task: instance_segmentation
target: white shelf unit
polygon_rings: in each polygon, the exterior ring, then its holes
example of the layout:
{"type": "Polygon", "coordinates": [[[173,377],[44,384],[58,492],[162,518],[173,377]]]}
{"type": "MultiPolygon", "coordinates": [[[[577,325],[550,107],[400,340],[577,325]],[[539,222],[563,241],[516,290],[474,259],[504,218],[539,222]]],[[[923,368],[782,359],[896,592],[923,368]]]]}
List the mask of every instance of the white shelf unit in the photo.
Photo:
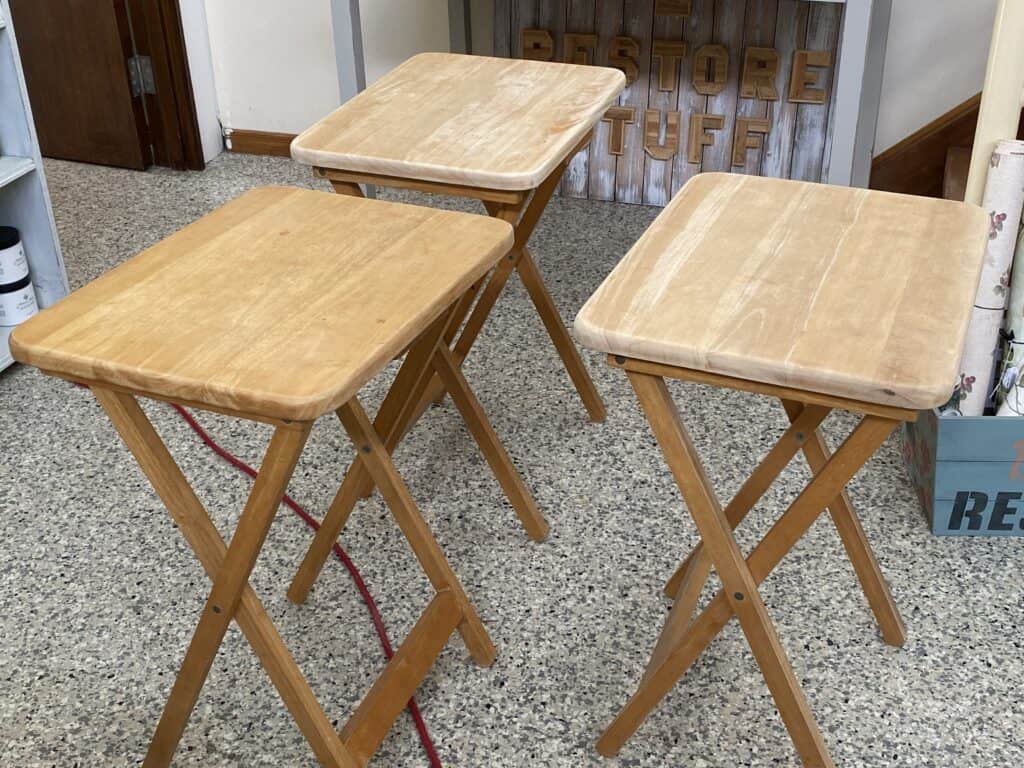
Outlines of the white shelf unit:
{"type": "Polygon", "coordinates": [[[0,188],[34,170],[35,164],[33,160],[29,158],[14,156],[0,156],[0,188]]]}
{"type": "MultiPolygon", "coordinates": [[[[68,284],[54,222],[40,154],[9,8],[8,0],[0,0],[0,225],[15,226],[20,232],[40,308],[50,306],[68,293],[68,284]]],[[[8,339],[14,328],[0,326],[0,371],[13,362],[8,349],[8,339]]]]}

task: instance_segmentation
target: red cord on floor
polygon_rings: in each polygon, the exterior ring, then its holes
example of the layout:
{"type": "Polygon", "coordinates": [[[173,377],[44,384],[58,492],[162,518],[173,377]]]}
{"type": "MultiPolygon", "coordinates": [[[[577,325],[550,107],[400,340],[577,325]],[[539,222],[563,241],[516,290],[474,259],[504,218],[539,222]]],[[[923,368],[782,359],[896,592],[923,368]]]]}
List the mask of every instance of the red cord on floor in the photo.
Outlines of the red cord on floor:
{"type": "MultiPolygon", "coordinates": [[[[348,571],[369,612],[384,653],[389,662],[393,657],[394,653],[383,619],[375,602],[357,567],[336,541],[333,546],[333,552],[348,571]]],[[[253,478],[257,477],[257,471],[243,462],[218,444],[195,419],[191,414],[182,407],[172,403],[172,407],[177,411],[205,445],[211,449],[214,453],[237,469],[253,478]]],[[[432,768],[443,768],[415,699],[411,698],[407,704],[407,708],[413,720],[420,739],[432,768]]],[[[287,494],[282,497],[282,502],[295,512],[315,533],[320,526],[304,509],[287,494]]],[[[85,384],[75,384],[80,388],[89,389],[85,384]]]]}
{"type": "MultiPolygon", "coordinates": [[[[375,602],[357,567],[336,541],[333,546],[333,552],[346,568],[369,612],[384,653],[389,662],[393,657],[394,653],[383,619],[375,602]]],[[[203,443],[217,455],[237,469],[253,478],[257,477],[257,471],[220,446],[205,430],[190,413],[180,406],[172,403],[172,407],[178,412],[203,443]]],[[[443,768],[415,699],[411,698],[407,704],[407,708],[413,720],[421,742],[432,768],[443,768]]],[[[320,526],[290,495],[286,494],[282,498],[282,502],[295,512],[315,533],[320,526]]],[[[88,389],[86,385],[75,383],[77,387],[88,389]]]]}
{"type": "MultiPolygon", "coordinates": [[[[369,612],[384,653],[389,661],[394,653],[382,616],[357,567],[340,545],[336,542],[333,546],[333,552],[346,568],[369,612]]],[[[213,439],[188,411],[176,404],[171,405],[177,411],[205,445],[218,456],[237,469],[254,478],[258,475],[255,470],[222,447],[213,439]]],[[[441,763],[422,716],[414,699],[410,699],[407,708],[412,717],[420,739],[432,768],[441,768],[441,763]]],[[[319,524],[295,501],[287,494],[282,497],[282,502],[298,515],[314,532],[319,529],[319,524]]]]}

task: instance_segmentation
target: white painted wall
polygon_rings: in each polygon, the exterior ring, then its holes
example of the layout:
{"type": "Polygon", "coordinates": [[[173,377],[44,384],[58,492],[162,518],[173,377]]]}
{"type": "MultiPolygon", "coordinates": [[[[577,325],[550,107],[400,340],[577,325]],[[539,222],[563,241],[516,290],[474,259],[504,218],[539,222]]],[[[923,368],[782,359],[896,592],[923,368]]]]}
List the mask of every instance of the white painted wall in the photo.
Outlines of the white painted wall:
{"type": "MultiPolygon", "coordinates": [[[[278,0],[205,0],[220,122],[226,128],[298,133],[339,105],[339,94],[329,0],[303,0],[289,3],[278,0]]],[[[447,0],[362,0],[361,7],[367,79],[370,83],[416,52],[448,49],[447,0]]]]}
{"type": "Polygon", "coordinates": [[[220,122],[227,128],[296,133],[339,105],[339,94],[335,65],[329,0],[302,0],[298,2],[281,2],[277,0],[205,0],[220,122]]]}
{"type": "Polygon", "coordinates": [[[360,5],[367,84],[371,83],[414,54],[427,51],[447,51],[449,47],[448,9],[447,0],[361,0],[360,5]]]}
{"type": "MultiPolygon", "coordinates": [[[[183,9],[204,4],[208,22],[218,116],[224,127],[297,133],[337,106],[339,99],[330,17],[330,0],[283,2],[276,0],[181,0],[183,9]]],[[[894,0],[875,150],[882,151],[981,90],[996,0],[894,0]]],[[[370,83],[415,52],[448,49],[447,0],[361,0],[367,79],[370,83]]],[[[471,0],[471,14],[478,53],[491,53],[492,0],[471,0]]]]}
{"type": "Polygon", "coordinates": [[[207,163],[223,151],[222,133],[218,115],[218,104],[206,13],[202,0],[179,0],[186,49],[204,159],[207,163]]]}
{"type": "Polygon", "coordinates": [[[883,81],[875,149],[878,154],[982,90],[984,75],[997,0],[894,0],[883,81]]]}

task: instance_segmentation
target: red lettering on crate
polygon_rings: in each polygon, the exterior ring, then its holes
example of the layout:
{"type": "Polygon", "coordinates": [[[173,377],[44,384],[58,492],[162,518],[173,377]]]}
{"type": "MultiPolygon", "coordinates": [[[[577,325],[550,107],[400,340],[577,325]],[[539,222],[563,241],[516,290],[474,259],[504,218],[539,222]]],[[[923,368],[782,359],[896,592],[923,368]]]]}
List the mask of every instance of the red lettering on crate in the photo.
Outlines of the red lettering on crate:
{"type": "Polygon", "coordinates": [[[1014,444],[1014,447],[1017,451],[1017,458],[1010,471],[1009,478],[1011,481],[1019,479],[1024,480],[1024,471],[1022,471],[1022,466],[1024,466],[1024,441],[1019,441],[1014,444]]]}

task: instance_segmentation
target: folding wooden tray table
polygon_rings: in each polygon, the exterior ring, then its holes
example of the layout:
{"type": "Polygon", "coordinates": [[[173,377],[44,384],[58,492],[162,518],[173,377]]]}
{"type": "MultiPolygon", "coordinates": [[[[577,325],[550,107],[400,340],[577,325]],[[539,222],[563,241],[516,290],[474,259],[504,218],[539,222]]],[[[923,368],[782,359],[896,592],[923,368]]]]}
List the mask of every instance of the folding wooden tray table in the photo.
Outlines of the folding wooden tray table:
{"type": "Polygon", "coordinates": [[[757,588],[827,506],[887,643],[903,645],[904,627],[874,556],[843,488],[898,424],[946,401],[952,393],[988,235],[988,217],[981,209],[962,203],[739,175],[707,174],[691,179],[581,310],[574,326],[583,344],[609,354],[610,363],[626,372],[702,539],[665,588],[675,601],[638,689],[597,743],[601,754],[614,755],[734,614],[737,618],[805,766],[834,765],[757,588]],[[723,510],[668,391],[665,377],[779,397],[792,424],[723,510]],[[789,462],[801,450],[815,476],[747,558],[731,533],[789,462]],[[833,455],[818,427],[833,408],[859,413],[862,420],[833,455]],[[724,586],[702,613],[692,615],[712,567],[724,586]]]}
{"type": "Polygon", "coordinates": [[[252,190],[118,267],[18,328],[11,338],[17,360],[90,387],[198,557],[213,585],[144,763],[147,768],[168,766],[230,622],[236,620],[322,765],[337,768],[365,765],[456,628],[476,662],[488,666],[496,656],[491,640],[390,459],[396,429],[433,372],[439,374],[517,509],[536,527],[544,522],[442,339],[464,294],[505,256],[514,239],[510,225],[487,217],[281,187],[252,190]],[[402,645],[339,734],[321,708],[248,580],[315,419],[335,410],[358,453],[340,493],[367,474],[377,486],[435,590],[434,597],[402,645]],[[270,424],[276,428],[231,542],[226,544],[140,406],[137,397],[154,398],[270,424]],[[359,388],[405,350],[405,360],[373,424],[356,398],[359,388]]]}
{"type": "MultiPolygon", "coordinates": [[[[514,246],[486,280],[479,281],[464,295],[444,336],[457,368],[462,365],[512,272],[517,270],[592,420],[604,420],[604,405],[526,245],[571,158],[590,141],[592,127],[625,86],[625,76],[616,69],[427,52],[411,58],[300,135],[292,143],[292,157],[313,167],[316,176],[327,179],[339,194],[362,197],[361,183],[479,199],[491,216],[509,222],[515,229],[514,246]]],[[[330,548],[358,498],[371,493],[372,485],[365,481],[346,486],[311,545],[289,591],[290,599],[301,603],[328,557],[330,548]]],[[[447,384],[440,375],[434,375],[393,434],[392,449],[430,403],[443,397],[447,384]]],[[[544,521],[531,525],[528,514],[521,514],[528,533],[537,541],[547,535],[544,521]]]]}
{"type": "MultiPolygon", "coordinates": [[[[291,145],[293,159],[312,166],[317,177],[328,179],[338,193],[361,195],[360,183],[480,199],[490,215],[514,224],[516,245],[474,297],[461,306],[447,337],[458,365],[464,361],[513,270],[518,273],[592,420],[601,422],[605,413],[601,398],[527,248],[528,241],[572,157],[589,143],[593,127],[626,86],[623,72],[610,68],[427,52],[408,60],[297,137],[291,145]],[[465,318],[465,324],[456,341],[455,335],[465,318]]],[[[420,409],[443,394],[443,382],[436,376],[420,409]]]]}

